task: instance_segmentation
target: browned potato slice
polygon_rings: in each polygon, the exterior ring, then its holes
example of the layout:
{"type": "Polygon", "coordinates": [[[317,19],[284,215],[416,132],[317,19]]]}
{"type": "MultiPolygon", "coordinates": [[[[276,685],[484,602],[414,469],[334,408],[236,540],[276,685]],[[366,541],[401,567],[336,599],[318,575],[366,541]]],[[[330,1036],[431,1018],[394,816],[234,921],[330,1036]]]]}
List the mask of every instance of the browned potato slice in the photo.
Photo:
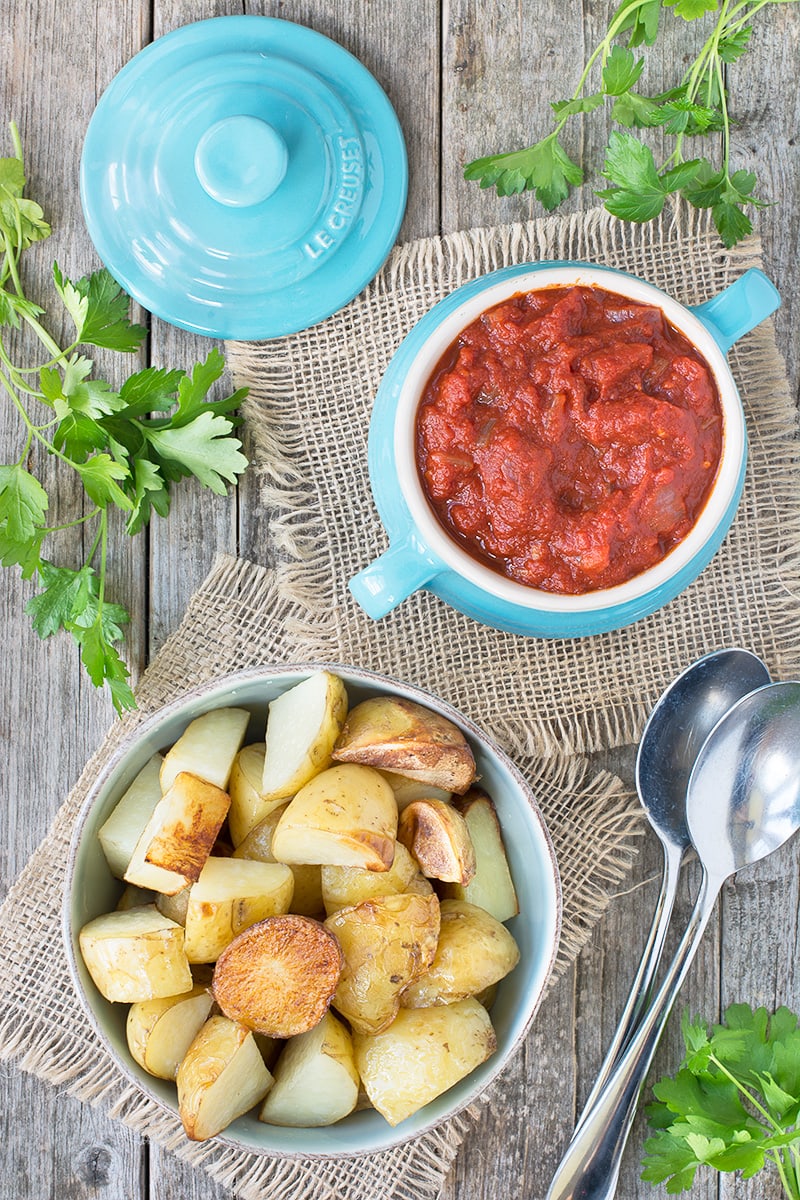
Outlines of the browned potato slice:
{"type": "Polygon", "coordinates": [[[284,799],[293,795],[319,772],[330,765],[333,746],[340,732],[347,712],[348,698],[343,682],[330,672],[319,671],[270,702],[266,733],[266,753],[261,791],[264,801],[284,799]]]}
{"type": "Polygon", "coordinates": [[[230,835],[234,847],[238,846],[257,823],[264,818],[274,805],[263,801],[261,791],[265,751],[265,744],[261,742],[243,747],[237,754],[232,766],[228,788],[231,799],[231,804],[228,816],[230,835]]]}
{"type": "Polygon", "coordinates": [[[137,908],[105,914],[87,923],[79,932],[80,950],[93,981],[103,996],[113,1002],[133,1002],[177,995],[191,990],[193,981],[184,949],[184,930],[159,912],[153,904],[137,908]]]}
{"type": "Polygon", "coordinates": [[[452,790],[444,789],[393,771],[381,770],[381,774],[391,786],[400,812],[412,801],[420,799],[436,799],[447,801],[452,800],[452,790]]]}
{"type": "Polygon", "coordinates": [[[439,1008],[411,1010],[402,1009],[393,1023],[384,1031],[375,1035],[354,1034],[355,1065],[372,1104],[393,1127],[414,1113],[466,1076],[495,1051],[497,1044],[492,1024],[485,1010],[473,997],[439,1008]]]}
{"type": "Polygon", "coordinates": [[[425,973],[434,958],[439,930],[439,901],[433,894],[426,897],[410,894],[396,894],[365,901],[353,907],[340,910],[324,923],[337,938],[344,958],[342,973],[332,1004],[348,1020],[354,1032],[375,1033],[389,1026],[400,1008],[400,994],[407,985],[425,973]]]}
{"type": "Polygon", "coordinates": [[[478,789],[473,789],[455,806],[464,818],[475,853],[476,869],[472,879],[466,883],[457,881],[446,884],[443,891],[448,898],[463,899],[487,911],[502,923],[519,913],[519,906],[505,851],[501,831],[494,806],[488,795],[478,789]]]}
{"type": "Polygon", "coordinates": [[[174,1080],[179,1066],[194,1038],[208,1018],[214,1000],[206,986],[197,984],[187,993],[176,996],[134,1003],[129,1009],[126,1026],[127,1042],[134,1060],[150,1074],[160,1078],[174,1080]]]}
{"type": "Polygon", "coordinates": [[[227,789],[233,761],[243,741],[250,718],[249,711],[237,708],[219,708],[205,713],[193,720],[167,753],[161,767],[160,778],[162,790],[167,792],[181,772],[188,772],[223,790],[227,789]]]}
{"type": "Polygon", "coordinates": [[[181,772],[155,809],[137,844],[125,875],[127,882],[168,894],[174,894],[197,879],[208,857],[227,814],[230,801],[228,795],[216,786],[187,772],[181,772]]]}
{"type": "Polygon", "coordinates": [[[314,1028],[289,1040],[283,1050],[274,1070],[275,1082],[259,1113],[259,1120],[275,1125],[297,1127],[317,1127],[330,1125],[348,1115],[356,1107],[359,1091],[359,1079],[354,1062],[351,1035],[329,1011],[314,1028]]]}
{"type": "Polygon", "coordinates": [[[218,1005],[227,1016],[271,1037],[288,1038],[314,1027],[326,1012],[337,987],[342,967],[342,955],[335,937],[318,922],[291,913],[262,921],[239,934],[222,953],[214,969],[213,992],[218,1005]]]}
{"type": "Polygon", "coordinates": [[[447,1005],[468,996],[474,996],[506,976],[519,962],[519,949],[511,933],[488,913],[465,901],[445,900],[441,902],[441,926],[436,954],[428,972],[405,989],[401,1001],[402,1007],[421,1008],[439,1005],[447,1005]]]}
{"type": "Polygon", "coordinates": [[[408,805],[401,814],[398,829],[398,841],[405,845],[417,861],[424,875],[430,878],[467,884],[473,877],[476,865],[475,854],[465,820],[451,804],[438,800],[417,800],[408,805]]]}
{"type": "Polygon", "coordinates": [[[294,882],[291,869],[283,864],[210,857],[190,893],[185,922],[185,950],[190,963],[214,963],[228,944],[243,930],[268,917],[288,912],[291,905],[294,882]]]}
{"type": "Polygon", "coordinates": [[[419,872],[418,866],[403,844],[397,843],[391,868],[384,872],[369,871],[359,867],[325,866],[321,868],[321,887],[325,910],[328,916],[343,908],[359,904],[363,901],[381,896],[402,893],[410,890],[409,885],[419,872]]]}
{"type": "Polygon", "coordinates": [[[300,789],[283,814],[273,834],[271,849],[277,860],[291,864],[300,863],[354,866],[376,871],[387,871],[393,862],[397,817],[397,808],[391,788],[377,772],[366,766],[343,764],[326,769],[300,789]]]}
{"type": "MultiPolygon", "coordinates": [[[[292,912],[301,915],[315,917],[324,911],[320,866],[307,864],[292,864],[290,868],[294,877],[294,892],[291,905],[292,912]]],[[[272,850],[272,836],[279,820],[287,806],[287,802],[274,809],[250,831],[234,852],[233,857],[264,862],[277,862],[272,850]]]]}
{"type": "Polygon", "coordinates": [[[147,763],[124,794],[98,832],[98,838],[112,874],[122,880],[138,841],[162,796],[162,792],[159,775],[163,757],[157,753],[147,763]]]}
{"type": "Polygon", "coordinates": [[[177,1072],[178,1101],[179,1113],[187,1135],[192,1140],[201,1141],[214,1136],[264,1098],[273,1082],[272,1076],[264,1063],[251,1031],[243,1026],[222,1016],[212,1016],[194,1038],[177,1072]]]}
{"type": "Polygon", "coordinates": [[[337,761],[360,763],[403,774],[451,792],[464,793],[475,778],[475,764],[472,752],[461,731],[451,722],[432,710],[405,698],[382,696],[371,698],[355,706],[350,712],[334,748],[333,757],[337,761]]]}

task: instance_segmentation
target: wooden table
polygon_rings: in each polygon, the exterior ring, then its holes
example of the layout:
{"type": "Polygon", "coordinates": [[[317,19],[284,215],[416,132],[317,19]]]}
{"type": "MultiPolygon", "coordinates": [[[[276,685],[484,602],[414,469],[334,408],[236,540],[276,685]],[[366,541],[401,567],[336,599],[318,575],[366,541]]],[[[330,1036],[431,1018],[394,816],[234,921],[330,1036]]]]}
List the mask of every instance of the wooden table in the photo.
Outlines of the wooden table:
{"type": "MultiPolygon", "coordinates": [[[[218,0],[60,0],[56,3],[0,2],[0,117],[20,125],[29,169],[29,193],[43,203],[56,232],[38,254],[29,294],[50,297],[48,275],[53,257],[73,277],[99,265],[84,228],[77,195],[81,141],[96,101],[115,73],[148,41],[192,20],[234,12],[261,13],[306,23],[344,44],[378,77],[394,103],[407,139],[410,163],[409,199],[401,239],[539,215],[527,195],[504,200],[462,180],[461,165],[480,154],[522,146],[547,129],[549,100],[566,94],[613,8],[606,0],[483,0],[281,0],[239,4],[218,0]]],[[[627,892],[617,897],[575,966],[549,995],[523,1054],[513,1064],[446,1182],[444,1200],[513,1196],[541,1200],[616,1021],[654,903],[659,854],[648,836],[627,892]]],[[[113,718],[110,707],[83,676],[69,638],[39,642],[22,611],[31,589],[8,570],[2,585],[3,805],[5,823],[0,854],[0,892],[7,889],[41,838],[58,806],[113,718]]],[[[77,1102],[6,1066],[0,1074],[0,1196],[15,1200],[64,1197],[74,1200],[221,1200],[225,1194],[210,1179],[77,1102]]],[[[776,328],[796,388],[800,356],[795,328],[800,315],[796,262],[800,215],[798,156],[800,31],[797,10],[782,4],[762,22],[746,61],[731,72],[732,107],[741,124],[735,138],[736,161],[757,169],[763,193],[777,203],[760,218],[766,266],[784,297],[776,328]]],[[[227,501],[188,486],[176,492],[171,516],[134,542],[113,539],[113,592],[133,609],[129,656],[135,677],[179,622],[187,601],[220,549],[267,562],[266,522],[251,475],[227,501]]],[[[683,1004],[710,1016],[733,1000],[800,1006],[797,904],[800,878],[796,845],[727,886],[717,922],[708,935],[684,991],[683,1004]]],[[[208,343],[153,320],[147,357],[156,365],[187,365],[207,353],[208,343]]],[[[641,1122],[628,1152],[618,1194],[625,1199],[652,1194],[638,1179],[641,1122]]],[[[674,82],[674,62],[687,54],[696,30],[683,28],[661,58],[665,82],[674,82]]],[[[3,462],[15,461],[20,451],[19,428],[4,408],[0,433],[3,462]]],[[[778,1197],[778,1188],[759,1181],[723,1185],[723,1197],[778,1197]]],[[[602,117],[593,119],[574,148],[595,161],[604,133],[602,117]]],[[[66,510],[75,501],[64,478],[47,462],[37,464],[66,510]]],[[[677,1065],[679,1036],[674,1019],[658,1059],[664,1070],[677,1065]]],[[[62,561],[82,552],[80,528],[61,544],[62,561]]],[[[717,1196],[716,1180],[698,1180],[692,1196],[717,1196]]],[[[596,203],[587,188],[565,208],[596,203]]],[[[621,771],[630,777],[632,752],[617,756],[621,771]]],[[[0,129],[0,153],[12,153],[0,129]]]]}

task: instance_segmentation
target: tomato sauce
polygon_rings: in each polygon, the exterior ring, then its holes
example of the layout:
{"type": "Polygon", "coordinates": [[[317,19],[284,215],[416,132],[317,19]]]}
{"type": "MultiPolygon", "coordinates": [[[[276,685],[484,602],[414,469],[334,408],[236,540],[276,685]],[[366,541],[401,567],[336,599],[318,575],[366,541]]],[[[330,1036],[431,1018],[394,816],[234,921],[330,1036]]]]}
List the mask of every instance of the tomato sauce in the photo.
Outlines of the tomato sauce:
{"type": "Polygon", "coordinates": [[[471,556],[519,583],[554,593],[581,594],[623,583],[660,561],[692,529],[710,492],[721,456],[723,417],[712,369],[682,334],[669,324],[661,310],[594,287],[576,286],[521,293],[481,314],[447,350],[426,386],[416,417],[417,463],[423,489],[442,526],[471,556]]]}

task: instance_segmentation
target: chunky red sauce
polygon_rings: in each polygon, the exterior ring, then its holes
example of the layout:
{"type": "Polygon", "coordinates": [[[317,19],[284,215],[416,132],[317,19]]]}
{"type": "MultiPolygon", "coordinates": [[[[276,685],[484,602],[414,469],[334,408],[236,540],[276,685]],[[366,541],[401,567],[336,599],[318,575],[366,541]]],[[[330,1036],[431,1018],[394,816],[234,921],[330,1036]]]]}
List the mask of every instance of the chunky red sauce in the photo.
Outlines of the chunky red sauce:
{"type": "Polygon", "coordinates": [[[625,582],[660,561],[691,530],[708,496],[720,461],[723,417],[711,368],[685,337],[669,324],[661,310],[594,287],[575,286],[522,293],[488,310],[463,331],[441,359],[424,392],[416,418],[417,463],[425,493],[441,524],[467,552],[502,574],[526,585],[556,593],[579,594],[625,582]]]}

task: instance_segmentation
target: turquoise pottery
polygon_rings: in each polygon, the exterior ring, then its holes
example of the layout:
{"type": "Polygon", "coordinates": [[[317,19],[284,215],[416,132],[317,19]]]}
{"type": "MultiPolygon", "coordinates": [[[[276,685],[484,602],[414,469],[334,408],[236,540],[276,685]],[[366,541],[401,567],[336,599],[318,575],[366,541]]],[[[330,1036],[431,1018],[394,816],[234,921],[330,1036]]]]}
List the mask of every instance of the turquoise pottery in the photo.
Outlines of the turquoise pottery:
{"type": "Polygon", "coordinates": [[[369,433],[369,470],[373,496],[390,542],[389,549],[350,581],[350,590],[363,609],[375,620],[385,615],[417,589],[428,590],[459,611],[491,627],[524,635],[563,638],[597,634],[620,628],[656,611],[686,588],[707,565],[720,546],[734,518],[743,487],[747,453],[745,421],[739,396],[725,356],[733,343],[772,313],[781,302],[775,287],[760,270],[750,269],[720,294],[699,306],[688,308],[639,278],[606,268],[576,262],[518,264],[490,273],[462,286],[432,308],[404,339],[389,365],[377,393],[369,433]],[[427,503],[416,471],[414,445],[415,414],[422,392],[443,353],[465,327],[487,309],[516,294],[540,288],[573,284],[595,286],[661,308],[673,326],[685,335],[711,366],[720,395],[724,422],[722,458],[713,489],[693,529],[661,562],[624,584],[578,596],[556,595],[515,583],[470,557],[446,534],[427,503]]]}
{"type": "Polygon", "coordinates": [[[77,820],[67,866],[63,913],[63,934],[73,982],[88,1020],[121,1069],[145,1094],[177,1115],[176,1086],[145,1073],[129,1054],[125,1033],[127,1005],[109,1003],[98,993],[84,965],[78,946],[79,929],[90,919],[115,908],[123,885],[111,876],[97,837],[98,830],[140,769],[154,753],[174,743],[192,719],[209,710],[230,705],[248,708],[253,716],[246,741],[262,740],[269,701],[316,670],[326,668],[343,678],[352,705],[372,695],[385,694],[408,697],[449,718],[462,729],[473,749],[482,786],[492,797],[497,808],[521,910],[508,924],[522,952],[518,965],[500,984],[491,1015],[499,1043],[496,1053],[462,1081],[393,1129],[374,1109],[357,1112],[330,1127],[314,1129],[286,1128],[262,1124],[253,1112],[237,1120],[213,1141],[237,1149],[283,1157],[350,1156],[387,1149],[433,1128],[473,1102],[506,1065],[536,1014],[555,960],[561,921],[561,890],[552,842],[531,790],[512,762],[477,726],[446,703],[415,687],[364,670],[328,664],[253,668],[204,684],[160,710],[130,733],[98,775],[77,820]]]}
{"type": "Polygon", "coordinates": [[[317,323],[351,300],[379,270],[396,238],[407,200],[407,163],[403,134],[388,98],[369,71],[339,44],[304,26],[270,17],[221,16],[183,26],[148,45],[117,74],[103,95],[88,126],[81,162],[81,197],[89,234],[108,271],[145,309],[180,327],[214,337],[250,340],[283,336],[317,323]]]}

